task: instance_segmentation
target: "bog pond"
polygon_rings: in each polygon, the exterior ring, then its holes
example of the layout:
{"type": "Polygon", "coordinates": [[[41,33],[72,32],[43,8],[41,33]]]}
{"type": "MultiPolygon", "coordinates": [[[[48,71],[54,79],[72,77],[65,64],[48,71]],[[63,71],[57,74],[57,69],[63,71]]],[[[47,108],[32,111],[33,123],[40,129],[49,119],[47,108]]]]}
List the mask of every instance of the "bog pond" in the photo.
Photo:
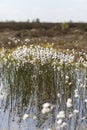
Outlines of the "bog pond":
{"type": "Polygon", "coordinates": [[[28,47],[26,46],[21,46],[12,51],[6,50],[3,47],[0,53],[0,130],[87,130],[87,54],[84,52],[77,52],[74,50],[68,50],[61,52],[59,52],[51,47],[47,47],[33,46],[28,47]]]}

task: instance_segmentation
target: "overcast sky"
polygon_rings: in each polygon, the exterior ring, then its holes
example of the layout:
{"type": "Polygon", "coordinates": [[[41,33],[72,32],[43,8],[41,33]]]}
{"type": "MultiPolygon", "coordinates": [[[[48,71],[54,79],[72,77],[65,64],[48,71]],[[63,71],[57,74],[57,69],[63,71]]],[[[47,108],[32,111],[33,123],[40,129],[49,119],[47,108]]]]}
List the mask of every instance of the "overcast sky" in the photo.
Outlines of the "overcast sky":
{"type": "Polygon", "coordinates": [[[38,18],[43,22],[61,22],[66,21],[83,22],[87,22],[87,0],[0,0],[0,21],[12,20],[19,21],[27,21],[29,19],[31,22],[34,19],[38,18]]]}

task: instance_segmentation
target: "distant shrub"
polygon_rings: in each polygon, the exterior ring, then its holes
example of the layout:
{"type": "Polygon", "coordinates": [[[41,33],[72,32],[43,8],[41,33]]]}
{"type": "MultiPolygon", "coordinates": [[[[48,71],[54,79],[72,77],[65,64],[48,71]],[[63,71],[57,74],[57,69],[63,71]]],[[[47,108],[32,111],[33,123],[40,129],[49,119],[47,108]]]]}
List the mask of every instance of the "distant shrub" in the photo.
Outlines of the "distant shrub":
{"type": "Polygon", "coordinates": [[[69,24],[65,22],[64,22],[60,24],[62,25],[61,26],[62,30],[65,30],[69,28],[69,24]]]}
{"type": "Polygon", "coordinates": [[[40,23],[40,19],[38,18],[37,18],[33,20],[32,23],[40,23]]]}
{"type": "Polygon", "coordinates": [[[36,23],[40,23],[40,19],[38,18],[36,18],[36,23]]]}

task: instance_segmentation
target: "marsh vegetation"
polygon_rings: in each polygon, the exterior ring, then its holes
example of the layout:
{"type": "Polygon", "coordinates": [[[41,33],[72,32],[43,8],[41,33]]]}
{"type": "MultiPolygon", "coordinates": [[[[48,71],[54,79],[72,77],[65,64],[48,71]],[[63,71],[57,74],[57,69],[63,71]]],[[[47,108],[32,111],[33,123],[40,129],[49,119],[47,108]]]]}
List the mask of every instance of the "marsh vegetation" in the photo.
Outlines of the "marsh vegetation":
{"type": "Polygon", "coordinates": [[[25,45],[12,49],[8,49],[2,48],[0,52],[0,118],[0,128],[10,130],[47,130],[87,130],[87,53],[83,50],[79,52],[73,49],[69,50],[70,49],[59,51],[53,48],[53,44],[47,44],[47,46],[31,45],[25,45]]]}

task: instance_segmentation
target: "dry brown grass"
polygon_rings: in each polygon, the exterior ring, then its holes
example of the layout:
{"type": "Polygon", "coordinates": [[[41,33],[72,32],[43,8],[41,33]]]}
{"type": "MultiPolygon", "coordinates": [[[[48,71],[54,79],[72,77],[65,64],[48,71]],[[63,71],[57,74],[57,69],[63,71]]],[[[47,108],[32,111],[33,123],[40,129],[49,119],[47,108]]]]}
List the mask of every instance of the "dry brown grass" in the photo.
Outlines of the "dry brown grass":
{"type": "Polygon", "coordinates": [[[26,22],[24,23],[20,22],[20,23],[13,22],[9,22],[7,23],[0,23],[0,47],[10,48],[14,48],[18,46],[23,45],[25,43],[24,40],[25,38],[29,38],[30,41],[27,43],[28,45],[32,44],[36,45],[37,44],[44,44],[44,45],[48,43],[54,43],[54,48],[61,49],[73,49],[79,50],[84,49],[86,52],[87,48],[87,24],[85,23],[69,23],[68,22],[69,26],[67,29],[63,30],[61,28],[61,23],[30,23],[26,22]],[[9,40],[8,37],[14,37],[18,38],[23,42],[20,42],[16,44],[13,43],[15,42],[11,42],[11,44],[8,44],[9,40]]]}

